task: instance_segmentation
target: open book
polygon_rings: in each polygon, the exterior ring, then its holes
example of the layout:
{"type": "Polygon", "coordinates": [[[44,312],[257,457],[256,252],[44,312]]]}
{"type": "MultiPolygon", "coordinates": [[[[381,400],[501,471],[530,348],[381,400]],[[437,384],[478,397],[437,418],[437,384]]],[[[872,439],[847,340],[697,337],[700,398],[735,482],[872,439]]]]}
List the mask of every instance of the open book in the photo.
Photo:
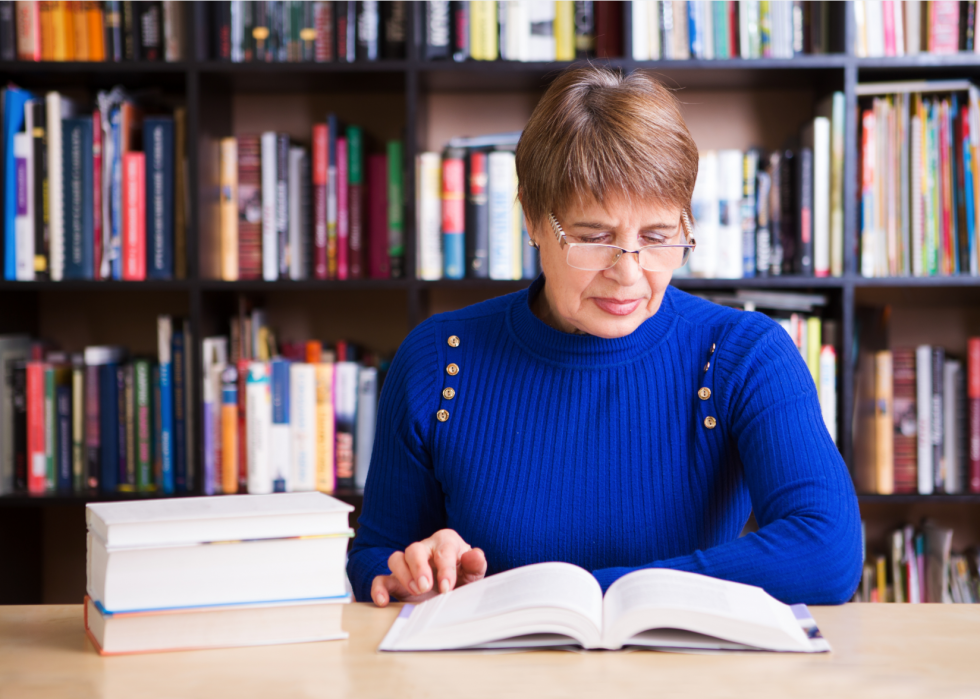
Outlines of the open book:
{"type": "Polygon", "coordinates": [[[600,585],[588,571],[568,563],[541,563],[511,570],[437,596],[418,605],[405,605],[380,647],[384,651],[412,651],[579,646],[588,649],[618,649],[629,646],[659,649],[720,650],[762,650],[792,652],[825,652],[830,650],[804,605],[788,606],[773,598],[760,588],[680,571],[653,569],[635,571],[614,582],[603,597],[600,585]]]}

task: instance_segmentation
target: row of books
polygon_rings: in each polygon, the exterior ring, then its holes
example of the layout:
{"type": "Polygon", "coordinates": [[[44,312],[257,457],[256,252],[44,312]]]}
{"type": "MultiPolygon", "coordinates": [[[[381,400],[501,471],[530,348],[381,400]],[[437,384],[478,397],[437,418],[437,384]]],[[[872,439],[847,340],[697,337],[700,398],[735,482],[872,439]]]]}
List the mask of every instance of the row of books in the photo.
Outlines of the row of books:
{"type": "Polygon", "coordinates": [[[68,2],[8,1],[0,2],[0,60],[113,62],[130,61],[181,61],[188,45],[184,3],[173,1],[113,1],[99,2],[86,0],[68,2]]]}
{"type": "Polygon", "coordinates": [[[637,60],[655,60],[792,58],[797,55],[830,53],[830,2],[750,2],[692,0],[687,2],[652,0],[632,2],[632,59],[637,60]]]}
{"type": "Polygon", "coordinates": [[[88,556],[84,621],[87,634],[101,655],[299,642],[347,638],[341,627],[342,604],[350,601],[344,570],[347,545],[353,533],[347,523],[351,506],[319,493],[291,494],[88,504],[86,511],[88,556]]]}
{"type": "Polygon", "coordinates": [[[893,531],[886,542],[887,552],[866,555],[861,582],[853,600],[857,602],[888,603],[980,603],[980,552],[975,547],[960,555],[952,552],[953,530],[926,519],[919,528],[907,525],[893,531]]]}
{"type": "Polygon", "coordinates": [[[403,151],[401,141],[387,141],[384,153],[370,153],[361,127],[343,126],[332,113],[324,123],[313,125],[312,148],[291,143],[289,135],[272,131],[222,139],[220,153],[220,278],[229,281],[237,280],[398,278],[404,276],[404,212],[403,151]]]}
{"type": "Polygon", "coordinates": [[[866,277],[901,276],[942,276],[958,274],[980,275],[979,252],[976,240],[980,211],[980,90],[966,81],[883,83],[858,86],[861,98],[860,153],[861,192],[860,271],[866,277]]]}
{"type": "Polygon", "coordinates": [[[766,154],[759,149],[707,151],[700,154],[698,174],[692,200],[697,246],[688,264],[679,274],[708,278],[744,278],[790,274],[813,276],[840,276],[843,271],[843,226],[844,96],[838,91],[818,107],[818,116],[804,128],[799,142],[766,154]]]}
{"type": "Polygon", "coordinates": [[[862,352],[858,360],[855,443],[857,488],[862,492],[887,494],[898,493],[947,493],[980,492],[980,338],[970,338],[966,363],[947,355],[943,347],[926,345],[916,347],[862,352]]]}
{"type": "Polygon", "coordinates": [[[594,57],[621,57],[623,53],[623,3],[559,0],[451,1],[445,0],[426,1],[422,19],[424,36],[421,53],[424,60],[502,60],[532,62],[566,61],[594,57]]]}
{"type": "Polygon", "coordinates": [[[503,280],[534,279],[539,272],[540,266],[537,250],[530,245],[522,209],[517,199],[517,177],[513,150],[451,145],[442,153],[428,152],[417,155],[417,278],[426,280],[476,278],[503,280]]]}
{"type": "Polygon", "coordinates": [[[4,278],[18,281],[109,279],[134,281],[185,277],[186,227],[185,175],[186,111],[180,106],[167,115],[162,105],[137,101],[120,88],[100,92],[90,115],[80,104],[55,91],[39,96],[13,86],[2,91],[5,184],[4,189],[4,278]]]}
{"type": "Polygon", "coordinates": [[[860,57],[897,57],[922,53],[951,54],[963,51],[976,53],[980,47],[975,40],[976,18],[976,1],[945,0],[925,2],[918,0],[894,1],[890,0],[876,1],[857,0],[853,3],[855,20],[854,53],[860,57]]]}
{"type": "Polygon", "coordinates": [[[212,59],[235,62],[348,62],[406,58],[406,48],[408,3],[400,0],[358,2],[233,0],[229,1],[202,3],[210,13],[211,32],[210,53],[212,59]]]}

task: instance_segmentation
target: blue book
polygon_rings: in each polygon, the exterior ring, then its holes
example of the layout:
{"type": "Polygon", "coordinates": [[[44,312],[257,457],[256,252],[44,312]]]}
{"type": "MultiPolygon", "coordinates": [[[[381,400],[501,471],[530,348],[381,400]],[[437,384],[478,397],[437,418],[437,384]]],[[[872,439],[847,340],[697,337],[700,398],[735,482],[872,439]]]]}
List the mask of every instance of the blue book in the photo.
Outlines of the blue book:
{"type": "Polygon", "coordinates": [[[159,316],[158,321],[159,402],[159,414],[160,430],[159,435],[160,481],[156,486],[165,494],[173,494],[175,489],[174,460],[174,401],[172,379],[173,370],[172,355],[172,319],[168,316],[159,316]]]}
{"type": "Polygon", "coordinates": [[[119,482],[118,477],[119,446],[118,433],[118,392],[116,371],[118,364],[113,363],[99,365],[99,405],[101,461],[100,465],[101,477],[100,485],[102,492],[109,493],[117,491],[119,482]]]}
{"type": "Polygon", "coordinates": [[[16,238],[15,225],[17,186],[13,143],[15,134],[23,130],[25,119],[25,103],[34,96],[29,92],[15,87],[8,87],[2,91],[3,130],[4,180],[3,232],[4,236],[4,278],[8,280],[16,280],[16,238]]]}
{"type": "Polygon", "coordinates": [[[58,385],[56,389],[57,449],[56,462],[57,480],[57,491],[63,493],[71,493],[72,487],[72,387],[68,385],[58,385]]]}
{"type": "Polygon", "coordinates": [[[186,368],[185,363],[187,358],[184,331],[179,325],[173,329],[172,338],[172,369],[171,374],[172,396],[173,432],[173,457],[174,483],[177,492],[187,492],[189,488],[188,477],[186,406],[186,368]]]}
{"type": "Polygon", "coordinates": [[[270,432],[270,458],[272,466],[273,492],[285,492],[291,464],[290,399],[290,361],[278,359],[271,362],[271,381],[270,385],[272,406],[272,424],[270,432]]]}
{"type": "Polygon", "coordinates": [[[158,279],[172,279],[174,271],[174,122],[172,117],[147,117],[143,123],[146,193],[145,200],[146,228],[147,278],[158,279]]]}
{"type": "Polygon", "coordinates": [[[970,145],[970,139],[967,137],[962,140],[965,183],[965,195],[967,238],[969,264],[962,272],[974,275],[978,274],[976,235],[974,213],[977,202],[974,201],[974,186],[972,170],[972,155],[970,145]]]}
{"type": "Polygon", "coordinates": [[[538,249],[530,246],[530,238],[524,217],[521,217],[522,231],[522,278],[528,280],[532,280],[536,278],[540,272],[540,268],[539,253],[538,249]]]}
{"type": "Polygon", "coordinates": [[[122,280],[122,218],[123,214],[122,197],[122,159],[120,151],[122,134],[121,115],[121,110],[117,108],[112,111],[110,122],[111,126],[112,151],[113,155],[111,162],[102,165],[110,168],[110,205],[111,221],[103,223],[110,235],[111,279],[116,280],[122,280]]]}
{"type": "Polygon", "coordinates": [[[691,58],[700,59],[704,59],[703,40],[703,33],[701,29],[700,15],[702,3],[687,2],[688,14],[689,38],[689,45],[691,58]]]}
{"type": "Polygon", "coordinates": [[[131,466],[128,462],[126,426],[126,367],[122,365],[117,365],[116,370],[117,402],[117,444],[118,448],[117,471],[117,487],[121,490],[131,491],[134,484],[129,477],[130,468],[131,466]]]}
{"type": "Polygon", "coordinates": [[[64,279],[94,279],[93,158],[92,117],[75,117],[62,120],[63,204],[63,213],[65,244],[65,256],[64,279]]]}

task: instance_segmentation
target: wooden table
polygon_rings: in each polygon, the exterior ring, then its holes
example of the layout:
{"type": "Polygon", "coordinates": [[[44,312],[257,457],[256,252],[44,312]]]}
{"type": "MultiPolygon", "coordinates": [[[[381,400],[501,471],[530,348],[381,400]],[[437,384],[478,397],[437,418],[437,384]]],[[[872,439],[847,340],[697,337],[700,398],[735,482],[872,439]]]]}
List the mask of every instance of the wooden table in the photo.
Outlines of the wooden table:
{"type": "Polygon", "coordinates": [[[980,697],[980,605],[851,605],[811,609],[835,651],[829,655],[742,653],[719,656],[642,652],[540,652],[487,655],[452,653],[418,654],[380,654],[375,649],[396,615],[397,605],[382,611],[364,603],[347,606],[344,621],[350,640],[292,645],[100,658],[84,635],[81,606],[44,606],[0,607],[0,699],[54,697],[167,698],[268,697],[355,697],[359,699],[417,697],[555,697],[578,696],[605,697],[820,697],[824,699],[930,697],[980,697]]]}

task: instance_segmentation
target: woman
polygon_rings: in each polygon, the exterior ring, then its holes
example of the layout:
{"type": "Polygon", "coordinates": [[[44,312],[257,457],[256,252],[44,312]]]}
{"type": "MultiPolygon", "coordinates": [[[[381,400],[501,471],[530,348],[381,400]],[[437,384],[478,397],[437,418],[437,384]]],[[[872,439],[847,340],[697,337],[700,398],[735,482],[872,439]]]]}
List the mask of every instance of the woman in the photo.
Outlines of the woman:
{"type": "Polygon", "coordinates": [[[823,423],[813,380],[787,333],[764,315],[719,307],[669,286],[672,271],[682,265],[694,245],[688,213],[699,157],[672,95],[648,76],[589,67],[568,70],[554,82],[532,114],[517,149],[519,192],[533,246],[539,247],[543,274],[526,290],[431,318],[413,330],[398,351],[384,387],[360,527],[347,567],[356,597],[383,606],[390,600],[416,601],[502,570],[542,561],[567,561],[591,570],[603,588],[637,567],[667,567],[760,586],[784,602],[843,603],[854,593],[861,571],[860,521],[855,494],[846,468],[823,423]],[[760,530],[739,538],[751,511],[760,530]]]}

